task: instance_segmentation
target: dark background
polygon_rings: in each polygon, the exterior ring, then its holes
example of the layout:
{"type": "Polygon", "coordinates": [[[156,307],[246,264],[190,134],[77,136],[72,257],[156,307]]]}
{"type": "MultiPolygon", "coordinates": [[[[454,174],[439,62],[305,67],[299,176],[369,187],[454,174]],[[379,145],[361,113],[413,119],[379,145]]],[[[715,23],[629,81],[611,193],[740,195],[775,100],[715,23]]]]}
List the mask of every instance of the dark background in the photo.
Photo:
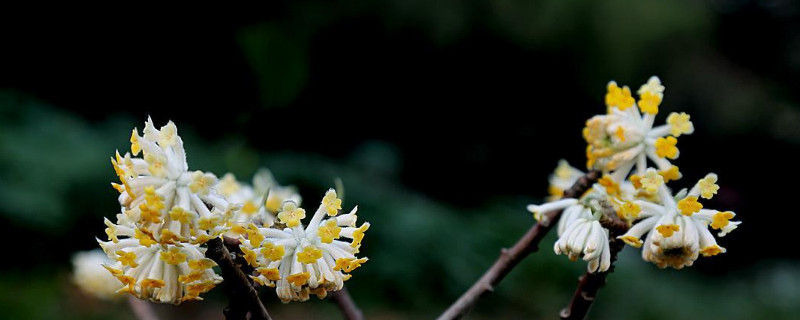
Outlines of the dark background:
{"type": "MultiPolygon", "coordinates": [[[[0,229],[10,250],[0,268],[0,305],[11,318],[82,318],[125,317],[125,305],[85,300],[69,280],[71,253],[96,247],[93,237],[103,235],[102,217],[116,214],[115,191],[107,186],[115,178],[107,159],[116,149],[127,150],[130,129],[152,116],[157,126],[175,120],[186,143],[190,168],[234,173],[244,181],[260,166],[268,166],[281,183],[298,185],[309,206],[339,177],[345,181],[348,208],[358,203],[362,217],[373,224],[363,248],[370,260],[347,284],[370,318],[434,317],[455,299],[491,264],[501,246],[511,245],[533,222],[524,206],[546,196],[547,177],[561,157],[581,168],[585,160],[581,130],[586,119],[604,111],[605,84],[612,79],[636,89],[652,75],[659,75],[667,89],[657,124],[671,111],[689,112],[697,131],[678,140],[681,156],[676,162],[685,176],[672,187],[688,187],[708,172],[719,173],[721,190],[705,207],[735,211],[744,224],[720,242],[729,253],[699,260],[689,271],[662,271],[638,258],[641,251],[627,248],[593,311],[594,318],[788,318],[797,314],[800,295],[800,256],[794,248],[798,219],[792,207],[799,176],[795,167],[800,141],[800,3],[789,1],[528,1],[388,0],[380,1],[274,1],[260,7],[155,9],[87,8],[78,14],[55,8],[0,12],[0,229]]],[[[471,317],[553,317],[566,302],[584,265],[551,253],[552,235],[540,253],[524,261],[492,296],[481,302],[471,317]]],[[[266,292],[276,317],[339,317],[329,302],[280,304],[266,292]]],[[[207,302],[157,309],[165,317],[219,317],[223,298],[212,292],[207,302]]]]}

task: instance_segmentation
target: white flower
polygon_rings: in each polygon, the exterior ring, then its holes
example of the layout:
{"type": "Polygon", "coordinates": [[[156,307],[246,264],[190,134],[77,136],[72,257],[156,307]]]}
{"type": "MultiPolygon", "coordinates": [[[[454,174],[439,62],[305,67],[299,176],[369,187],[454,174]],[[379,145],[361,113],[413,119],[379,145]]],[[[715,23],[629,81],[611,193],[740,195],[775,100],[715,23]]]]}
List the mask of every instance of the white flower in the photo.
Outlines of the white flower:
{"type": "Polygon", "coordinates": [[[330,188],[306,228],[300,222],[306,215],[304,209],[298,207],[294,201],[288,200],[283,203],[282,210],[277,216],[278,220],[287,227],[282,230],[271,228],[262,228],[250,223],[247,233],[247,239],[242,241],[241,248],[249,264],[256,268],[259,275],[252,277],[257,283],[267,286],[275,286],[278,297],[285,303],[291,301],[306,301],[312,293],[322,298],[326,296],[327,292],[341,290],[343,283],[351,277],[348,273],[367,261],[367,258],[357,258],[364,232],[370,227],[369,223],[364,223],[359,227],[355,228],[357,207],[347,214],[338,215],[342,205],[334,190],[330,188]],[[342,241],[341,238],[350,238],[351,242],[342,241]]]}
{"type": "Polygon", "coordinates": [[[119,298],[122,296],[116,292],[122,286],[120,282],[102,266],[111,262],[103,251],[96,249],[96,250],[77,252],[72,256],[73,272],[72,281],[84,292],[101,299],[107,300],[119,298]]]}
{"type": "Polygon", "coordinates": [[[686,266],[691,266],[700,254],[707,257],[727,251],[718,245],[709,228],[721,230],[718,236],[722,237],[737,227],[741,222],[729,221],[736,215],[732,212],[723,212],[706,209],[698,202],[698,197],[702,195],[712,196],[719,187],[715,184],[717,178],[715,174],[709,174],[692,188],[688,193],[682,191],[675,199],[666,186],[662,184],[658,189],[660,203],[639,200],[635,201],[635,205],[640,212],[636,215],[642,220],[635,223],[629,231],[618,238],[635,247],[640,247],[644,245],[642,256],[644,260],[652,262],[661,268],[670,267],[680,269],[686,266]],[[643,244],[641,238],[646,232],[647,237],[643,244]]]}
{"type": "Polygon", "coordinates": [[[120,193],[119,201],[123,207],[123,214],[143,232],[151,235],[156,241],[166,244],[181,242],[202,243],[222,233],[225,228],[225,220],[229,218],[233,209],[224,198],[218,195],[212,187],[217,183],[217,178],[212,174],[199,171],[189,171],[182,141],[175,126],[171,121],[159,130],[153,126],[150,118],[145,122],[144,136],[140,136],[135,128],[131,136],[131,151],[134,157],[142,152],[142,158],[133,158],[127,152],[124,157],[117,153],[111,161],[122,184],[112,184],[120,193]]]}
{"type": "Polygon", "coordinates": [[[188,300],[203,300],[198,295],[210,290],[222,280],[212,269],[216,264],[211,260],[204,257],[205,249],[195,244],[183,243],[179,245],[159,244],[150,236],[145,234],[122,214],[118,216],[121,224],[117,226],[106,219],[107,233],[112,234],[109,230],[113,230],[112,240],[103,242],[98,239],[98,242],[109,258],[116,262],[104,266],[118,281],[118,292],[126,292],[142,299],[149,299],[154,302],[178,304],[188,300]]]}
{"type": "Polygon", "coordinates": [[[545,217],[544,212],[555,210],[563,210],[557,228],[558,240],[553,247],[556,254],[566,254],[573,262],[579,258],[589,262],[587,268],[589,272],[607,271],[610,265],[609,232],[599,224],[599,219],[602,213],[600,202],[611,198],[603,186],[597,184],[579,199],[563,199],[541,205],[529,205],[528,210],[534,213],[539,221],[545,217]]]}
{"type": "Polygon", "coordinates": [[[559,200],[563,196],[564,192],[575,184],[579,178],[585,174],[585,173],[576,168],[572,167],[566,160],[560,159],[557,167],[549,177],[549,183],[548,192],[550,195],[548,198],[549,201],[559,200]]]}
{"type": "Polygon", "coordinates": [[[589,262],[587,268],[590,273],[607,271],[611,264],[610,260],[609,233],[607,229],[603,228],[598,220],[591,215],[588,217],[582,217],[575,219],[568,224],[564,232],[553,247],[556,254],[567,254],[570,260],[574,261],[580,258],[589,262]]]}
{"type": "Polygon", "coordinates": [[[272,174],[266,169],[260,169],[254,176],[252,186],[238,182],[233,174],[229,173],[224,176],[215,187],[220,195],[224,197],[231,203],[241,204],[240,209],[234,212],[233,216],[228,222],[231,229],[226,235],[232,237],[237,237],[244,234],[246,226],[251,222],[264,227],[272,226],[276,215],[280,209],[281,204],[286,200],[291,200],[299,204],[301,200],[294,187],[282,187],[273,178],[272,174]],[[267,201],[263,200],[267,194],[267,201]]]}
{"type": "Polygon", "coordinates": [[[638,107],[628,87],[619,88],[613,81],[608,84],[606,99],[609,114],[596,116],[587,121],[583,134],[588,143],[587,154],[587,167],[610,172],[616,181],[623,181],[635,166],[639,175],[643,175],[647,165],[647,159],[651,160],[665,177],[665,181],[681,178],[677,168],[666,159],[676,159],[679,155],[676,137],[682,134],[691,134],[694,130],[688,115],[673,113],[668,116],[667,124],[653,127],[654,120],[663,97],[664,88],[658,78],[654,76],[638,92],[640,96],[638,107]]]}

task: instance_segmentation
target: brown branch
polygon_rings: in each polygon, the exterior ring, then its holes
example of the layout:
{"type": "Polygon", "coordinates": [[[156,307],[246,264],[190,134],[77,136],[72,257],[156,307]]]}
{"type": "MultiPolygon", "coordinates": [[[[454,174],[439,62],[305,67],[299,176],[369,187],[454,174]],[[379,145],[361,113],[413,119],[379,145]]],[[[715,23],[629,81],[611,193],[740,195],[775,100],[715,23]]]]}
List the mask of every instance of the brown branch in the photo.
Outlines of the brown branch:
{"type": "Polygon", "coordinates": [[[132,295],[128,295],[127,299],[129,306],[138,320],[157,320],[159,319],[152,307],[149,301],[142,300],[132,295]]]}
{"type": "Polygon", "coordinates": [[[610,236],[611,264],[608,270],[604,272],[590,273],[586,273],[579,278],[579,283],[569,305],[561,311],[560,315],[561,319],[584,319],[593,303],[600,288],[606,283],[608,275],[614,271],[614,262],[616,261],[618,253],[624,248],[624,242],[615,238],[625,233],[630,227],[628,223],[620,219],[609,203],[602,203],[604,209],[603,215],[600,220],[603,227],[608,229],[610,236]]]}
{"type": "Polygon", "coordinates": [[[248,276],[238,267],[231,256],[222,239],[216,238],[207,242],[208,248],[205,255],[216,262],[219,266],[222,272],[229,298],[229,304],[223,312],[227,320],[234,320],[245,319],[249,310],[252,319],[265,320],[272,320],[260,299],[248,276]]]}
{"type": "Polygon", "coordinates": [[[346,287],[343,287],[342,289],[331,294],[331,298],[337,305],[340,309],[346,320],[365,320],[362,312],[356,305],[354,301],[350,295],[346,287]]]}
{"type": "MultiPolygon", "coordinates": [[[[495,286],[524,258],[530,254],[537,251],[539,243],[551,228],[556,225],[561,216],[562,210],[545,212],[543,221],[537,223],[510,249],[503,248],[499,257],[495,262],[476,283],[455,302],[437,319],[441,320],[460,319],[468,313],[481,297],[494,290],[495,286]]],[[[564,198],[576,198],[580,196],[594,184],[600,178],[600,171],[591,171],[582,177],[569,189],[564,192],[564,198]]]]}

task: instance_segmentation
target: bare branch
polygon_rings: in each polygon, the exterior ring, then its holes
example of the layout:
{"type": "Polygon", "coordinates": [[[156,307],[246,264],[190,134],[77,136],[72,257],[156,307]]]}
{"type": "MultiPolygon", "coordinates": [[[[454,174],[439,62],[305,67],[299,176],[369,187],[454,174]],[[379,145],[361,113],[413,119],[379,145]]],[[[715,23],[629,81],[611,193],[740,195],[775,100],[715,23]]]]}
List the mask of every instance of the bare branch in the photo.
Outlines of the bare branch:
{"type": "MultiPolygon", "coordinates": [[[[544,223],[537,223],[510,249],[503,248],[499,257],[491,267],[476,283],[455,302],[437,319],[441,320],[460,319],[468,313],[482,296],[494,290],[495,286],[524,258],[530,254],[537,251],[539,243],[560,218],[562,211],[558,210],[545,213],[544,223]]],[[[564,192],[564,198],[578,198],[600,178],[600,171],[591,171],[582,177],[569,189],[564,192]]]]}
{"type": "Polygon", "coordinates": [[[344,287],[340,290],[332,293],[330,298],[337,304],[346,320],[364,320],[363,314],[359,308],[356,305],[354,301],[350,295],[346,287],[344,287]]]}
{"type": "Polygon", "coordinates": [[[264,320],[271,320],[269,314],[258,296],[257,292],[248,276],[238,267],[231,256],[222,239],[216,238],[207,242],[208,248],[205,255],[216,262],[219,266],[222,272],[229,298],[229,303],[224,312],[227,320],[233,320],[246,319],[247,312],[249,311],[251,315],[251,319],[264,320]]]}

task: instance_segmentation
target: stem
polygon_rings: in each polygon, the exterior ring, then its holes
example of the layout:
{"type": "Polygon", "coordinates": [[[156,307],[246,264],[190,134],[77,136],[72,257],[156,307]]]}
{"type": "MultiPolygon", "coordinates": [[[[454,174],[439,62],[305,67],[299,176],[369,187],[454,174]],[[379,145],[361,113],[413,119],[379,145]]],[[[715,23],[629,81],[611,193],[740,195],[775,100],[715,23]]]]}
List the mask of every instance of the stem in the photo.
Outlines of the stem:
{"type": "Polygon", "coordinates": [[[229,298],[229,304],[223,312],[227,320],[233,320],[246,319],[247,312],[249,311],[251,315],[251,319],[264,320],[271,320],[268,312],[259,298],[256,290],[248,277],[234,262],[231,254],[225,246],[222,239],[216,238],[207,242],[208,248],[205,255],[216,262],[220,266],[229,298]]]}
{"type": "Polygon", "coordinates": [[[151,304],[148,302],[135,297],[136,296],[129,295],[127,298],[129,306],[138,320],[158,320],[158,317],[153,309],[151,304]]]}
{"type": "MultiPolygon", "coordinates": [[[[503,248],[498,258],[495,262],[472,287],[447,309],[438,319],[442,320],[459,319],[465,316],[474,306],[481,297],[494,290],[495,286],[524,258],[534,252],[538,251],[538,244],[552,227],[556,225],[561,216],[562,210],[545,212],[545,219],[531,227],[525,235],[510,249],[503,248]]],[[[564,198],[576,198],[580,196],[594,184],[600,178],[600,171],[590,171],[582,177],[569,189],[564,192],[564,198]]]]}
{"type": "Polygon", "coordinates": [[[611,265],[607,271],[603,272],[591,273],[587,272],[579,278],[579,283],[576,289],[569,305],[560,312],[561,319],[584,319],[593,303],[600,288],[606,284],[608,275],[614,271],[614,264],[620,251],[624,248],[624,242],[615,238],[623,234],[629,229],[629,225],[618,217],[614,209],[604,201],[603,206],[603,215],[600,220],[600,223],[609,230],[611,261],[611,265]]]}
{"type": "Polygon", "coordinates": [[[342,289],[331,294],[331,299],[337,304],[346,320],[364,320],[363,314],[359,308],[356,305],[354,301],[350,295],[346,287],[343,287],[342,289]]]}

